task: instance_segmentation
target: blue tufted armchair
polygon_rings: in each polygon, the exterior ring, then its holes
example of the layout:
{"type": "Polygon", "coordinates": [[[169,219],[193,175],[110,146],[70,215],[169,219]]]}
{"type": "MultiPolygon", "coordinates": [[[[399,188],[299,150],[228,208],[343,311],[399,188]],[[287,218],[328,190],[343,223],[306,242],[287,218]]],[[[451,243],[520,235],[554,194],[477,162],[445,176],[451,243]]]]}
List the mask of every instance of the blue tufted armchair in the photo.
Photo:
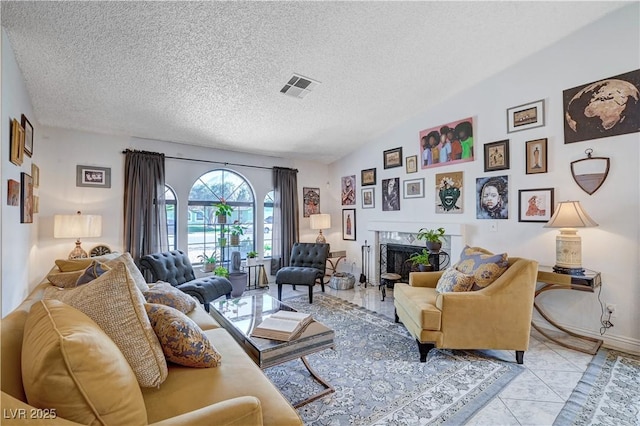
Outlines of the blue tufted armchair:
{"type": "Polygon", "coordinates": [[[278,287],[278,299],[282,301],[282,285],[286,284],[293,285],[294,291],[296,285],[303,285],[309,287],[309,303],[312,303],[313,297],[313,288],[318,280],[324,293],[324,279],[326,267],[326,263],[329,253],[329,245],[317,243],[295,243],[292,248],[290,262],[289,266],[281,268],[276,274],[276,283],[278,287]]]}

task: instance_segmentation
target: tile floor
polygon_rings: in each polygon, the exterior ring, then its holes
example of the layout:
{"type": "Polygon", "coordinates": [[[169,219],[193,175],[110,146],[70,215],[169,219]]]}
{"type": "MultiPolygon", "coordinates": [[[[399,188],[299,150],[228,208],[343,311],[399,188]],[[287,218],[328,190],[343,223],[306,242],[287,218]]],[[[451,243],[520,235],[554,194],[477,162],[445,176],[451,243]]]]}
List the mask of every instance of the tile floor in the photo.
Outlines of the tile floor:
{"type": "MultiPolygon", "coordinates": [[[[513,380],[504,390],[469,421],[467,425],[551,425],[569,397],[592,359],[592,355],[564,348],[550,341],[532,329],[529,351],[525,352],[524,363],[525,371],[513,380]]],[[[364,287],[356,283],[354,289],[337,291],[325,285],[325,292],[394,319],[393,291],[388,289],[386,299],[382,301],[377,287],[364,287]]],[[[283,286],[283,299],[308,294],[308,288],[300,285],[294,292],[291,286],[283,286]]],[[[484,354],[515,362],[515,354],[511,351],[493,351],[483,351],[484,354]]],[[[268,293],[277,298],[277,285],[271,283],[268,293]]],[[[315,293],[320,292],[320,287],[316,286],[315,293]]]]}

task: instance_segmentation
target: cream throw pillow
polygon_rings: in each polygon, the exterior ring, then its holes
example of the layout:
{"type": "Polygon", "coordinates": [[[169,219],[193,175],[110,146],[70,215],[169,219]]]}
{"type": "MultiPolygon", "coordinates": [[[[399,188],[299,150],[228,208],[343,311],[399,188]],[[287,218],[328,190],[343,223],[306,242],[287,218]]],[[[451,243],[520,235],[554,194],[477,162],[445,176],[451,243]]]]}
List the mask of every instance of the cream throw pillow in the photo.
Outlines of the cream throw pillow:
{"type": "Polygon", "coordinates": [[[127,269],[137,288],[142,292],[147,291],[149,287],[144,277],[136,265],[131,256],[128,252],[121,255],[115,259],[103,262],[108,266],[112,268],[117,263],[121,262],[125,264],[127,269]]]}
{"type": "Polygon", "coordinates": [[[123,254],[115,253],[91,258],[77,259],[73,259],[69,260],[65,259],[58,259],[55,262],[61,272],[71,272],[84,270],[91,265],[92,261],[97,260],[112,268],[117,263],[121,262],[125,264],[137,287],[142,291],[147,291],[149,288],[144,277],[135,264],[131,256],[128,252],[123,254]]]}
{"type": "Polygon", "coordinates": [[[44,298],[52,298],[60,300],[83,312],[97,323],[102,329],[117,345],[132,368],[141,387],[157,387],[166,379],[168,372],[162,348],[151,326],[144,307],[145,300],[129,275],[124,263],[118,261],[113,267],[90,284],[71,289],[60,289],[52,287],[45,290],[44,298]]]}
{"type": "Polygon", "coordinates": [[[23,383],[28,402],[32,406],[44,409],[55,409],[57,416],[82,424],[109,424],[136,425],[147,424],[147,416],[142,393],[131,368],[114,342],[85,314],[57,300],[40,300],[33,305],[27,317],[24,329],[22,353],[22,371],[23,383]]]}

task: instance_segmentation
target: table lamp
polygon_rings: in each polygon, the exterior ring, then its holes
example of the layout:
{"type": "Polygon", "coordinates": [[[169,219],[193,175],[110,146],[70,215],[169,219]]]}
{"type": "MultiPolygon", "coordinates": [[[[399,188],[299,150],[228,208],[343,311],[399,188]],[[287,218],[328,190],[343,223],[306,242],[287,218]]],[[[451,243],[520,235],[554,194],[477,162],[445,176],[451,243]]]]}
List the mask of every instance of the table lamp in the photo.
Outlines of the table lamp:
{"type": "Polygon", "coordinates": [[[317,214],[313,215],[310,215],[310,227],[315,230],[319,230],[319,233],[316,239],[316,243],[326,243],[326,240],[322,232],[323,229],[327,229],[331,228],[331,216],[328,214],[317,214]]]}
{"type": "Polygon", "coordinates": [[[579,201],[565,201],[559,203],[553,215],[549,221],[544,227],[549,228],[560,228],[560,232],[556,237],[556,264],[553,268],[554,272],[558,273],[578,275],[583,275],[581,247],[581,238],[577,233],[577,228],[593,227],[598,225],[584,210],[579,201]]]}
{"type": "Polygon", "coordinates": [[[76,215],[54,215],[54,238],[76,238],[76,245],[69,255],[69,259],[88,258],[87,252],[82,249],[81,245],[80,238],[100,237],[102,228],[102,217],[99,215],[82,215],[79,210],[76,215]]]}

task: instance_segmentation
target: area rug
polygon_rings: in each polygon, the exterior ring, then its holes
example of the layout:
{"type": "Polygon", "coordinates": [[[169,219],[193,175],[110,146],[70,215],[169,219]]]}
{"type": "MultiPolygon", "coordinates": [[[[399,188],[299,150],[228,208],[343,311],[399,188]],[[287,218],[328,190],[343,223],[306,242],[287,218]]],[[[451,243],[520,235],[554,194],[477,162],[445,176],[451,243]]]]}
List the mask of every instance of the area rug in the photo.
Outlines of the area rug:
{"type": "MultiPolygon", "coordinates": [[[[335,387],[337,391],[298,409],[305,425],[392,425],[462,424],[486,404],[523,370],[515,361],[511,363],[465,351],[431,350],[426,363],[420,363],[417,344],[401,324],[396,324],[386,317],[336,297],[317,293],[311,306],[306,295],[285,300],[285,303],[300,311],[311,313],[314,318],[335,330],[335,350],[326,350],[306,358],[319,375],[335,387]]],[[[294,403],[323,389],[309,374],[299,359],[267,369],[265,373],[287,398],[294,403]]]]}
{"type": "Polygon", "coordinates": [[[640,425],[640,357],[612,350],[600,349],[591,362],[581,379],[554,422],[557,426],[574,425],[640,425]]]}

